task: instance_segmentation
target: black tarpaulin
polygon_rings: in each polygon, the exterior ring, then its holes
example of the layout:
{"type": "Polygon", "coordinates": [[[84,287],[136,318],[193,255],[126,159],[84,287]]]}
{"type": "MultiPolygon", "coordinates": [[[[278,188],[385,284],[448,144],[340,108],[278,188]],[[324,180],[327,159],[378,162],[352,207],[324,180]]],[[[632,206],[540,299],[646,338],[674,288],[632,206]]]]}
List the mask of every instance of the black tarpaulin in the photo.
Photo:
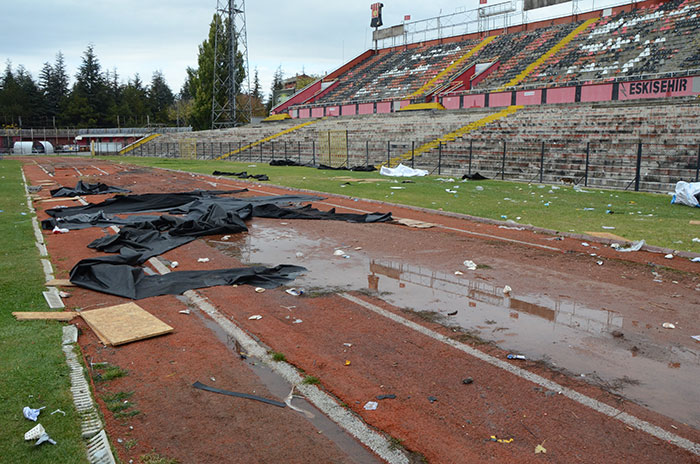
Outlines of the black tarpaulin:
{"type": "Polygon", "coordinates": [[[110,186],[103,183],[86,183],[81,180],[77,183],[75,188],[61,187],[50,191],[52,197],[69,197],[81,195],[95,195],[111,193],[127,193],[131,192],[130,190],[114,186],[110,186]]]}
{"type": "Polygon", "coordinates": [[[188,290],[223,285],[237,285],[246,284],[269,289],[291,282],[301,273],[307,270],[303,267],[291,265],[280,265],[270,268],[261,266],[200,271],[182,271],[172,272],[162,275],[147,276],[142,268],[131,265],[129,256],[118,255],[96,258],[83,259],[75,265],[70,274],[70,282],[80,287],[131,299],[139,299],[168,294],[181,294],[188,290]]]}
{"type": "Polygon", "coordinates": [[[93,227],[108,227],[114,225],[119,226],[134,225],[144,222],[154,220],[159,218],[159,216],[145,215],[135,215],[124,218],[111,215],[107,215],[100,211],[96,213],[87,214],[83,213],[59,218],[49,218],[41,221],[41,225],[43,230],[51,230],[56,226],[70,230],[83,229],[93,227]]]}
{"type": "Polygon", "coordinates": [[[65,208],[56,208],[47,210],[46,213],[55,218],[70,216],[77,214],[93,214],[101,211],[106,214],[116,214],[146,212],[167,211],[173,208],[182,206],[199,199],[216,197],[218,195],[246,192],[247,188],[237,190],[221,190],[209,191],[201,190],[189,192],[159,193],[153,193],[134,195],[122,195],[111,198],[99,203],[65,208]]]}
{"type": "Polygon", "coordinates": [[[319,164],[317,169],[322,170],[341,170],[345,171],[366,172],[372,172],[377,170],[375,166],[367,165],[369,166],[362,166],[362,165],[350,167],[333,167],[323,164],[319,164]]]}
{"type": "Polygon", "coordinates": [[[261,181],[268,181],[269,177],[264,174],[259,174],[255,175],[249,174],[245,171],[241,172],[230,172],[214,170],[212,175],[217,176],[228,176],[237,177],[242,179],[246,179],[251,178],[261,181]]]}
{"type": "Polygon", "coordinates": [[[469,175],[471,174],[466,174],[462,176],[462,180],[471,180],[475,181],[482,180],[488,180],[488,178],[484,176],[477,172],[476,173],[469,175]]]}
{"type": "Polygon", "coordinates": [[[336,213],[334,208],[328,211],[323,211],[313,208],[309,205],[293,209],[289,208],[282,208],[273,204],[254,205],[252,215],[256,217],[284,219],[333,220],[357,223],[369,223],[390,221],[392,218],[391,213],[371,213],[365,214],[343,213],[336,213]]]}

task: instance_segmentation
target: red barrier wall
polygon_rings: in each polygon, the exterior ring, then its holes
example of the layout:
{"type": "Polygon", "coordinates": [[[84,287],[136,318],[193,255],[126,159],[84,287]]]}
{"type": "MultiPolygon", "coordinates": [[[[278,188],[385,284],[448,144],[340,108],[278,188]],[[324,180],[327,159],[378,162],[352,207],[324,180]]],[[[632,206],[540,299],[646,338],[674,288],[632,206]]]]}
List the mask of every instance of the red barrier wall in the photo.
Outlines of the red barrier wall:
{"type": "MultiPolygon", "coordinates": [[[[670,97],[687,96],[698,94],[698,91],[693,92],[694,84],[694,80],[700,79],[697,77],[682,77],[680,78],[662,79],[647,81],[630,82],[620,83],[618,98],[620,100],[627,100],[670,97]]],[[[697,83],[694,87],[700,87],[697,83]]]]}
{"type": "Polygon", "coordinates": [[[581,89],[581,102],[609,101],[612,100],[612,94],[613,84],[599,84],[597,85],[583,86],[581,89]]]}
{"type": "Polygon", "coordinates": [[[561,88],[551,88],[547,89],[546,102],[554,104],[557,103],[571,103],[575,102],[576,88],[574,87],[565,87],[561,88]]]}
{"type": "Polygon", "coordinates": [[[322,117],[324,116],[323,107],[316,107],[311,109],[311,117],[315,117],[314,118],[318,117],[322,117]]]}
{"type": "Polygon", "coordinates": [[[378,102],[377,105],[377,113],[390,113],[391,111],[392,102],[378,102]]]}
{"type": "Polygon", "coordinates": [[[374,104],[372,103],[362,103],[364,104],[359,104],[358,113],[359,114],[373,114],[374,112],[374,104]]]}
{"type": "Polygon", "coordinates": [[[356,113],[356,105],[352,104],[350,105],[342,105],[342,114],[343,116],[350,115],[355,115],[356,113]]]}
{"type": "Polygon", "coordinates": [[[338,116],[340,115],[340,111],[339,106],[329,106],[331,107],[326,107],[326,113],[325,111],[326,116],[338,116]]]}
{"type": "Polygon", "coordinates": [[[520,91],[516,92],[516,105],[540,105],[542,100],[542,89],[535,89],[537,90],[520,91]]]}
{"type": "Polygon", "coordinates": [[[481,108],[485,106],[485,94],[476,94],[474,95],[464,95],[463,106],[465,108],[472,108],[476,107],[481,108]]]}
{"type": "Polygon", "coordinates": [[[451,97],[445,97],[442,99],[442,103],[445,108],[450,109],[459,109],[460,107],[460,103],[461,97],[459,96],[453,96],[451,97]]]}
{"type": "Polygon", "coordinates": [[[303,108],[299,110],[298,118],[309,118],[310,116],[310,108],[303,108]]]}
{"type": "Polygon", "coordinates": [[[491,93],[489,96],[489,107],[497,107],[510,106],[512,99],[512,92],[502,92],[498,93],[491,93]]]}

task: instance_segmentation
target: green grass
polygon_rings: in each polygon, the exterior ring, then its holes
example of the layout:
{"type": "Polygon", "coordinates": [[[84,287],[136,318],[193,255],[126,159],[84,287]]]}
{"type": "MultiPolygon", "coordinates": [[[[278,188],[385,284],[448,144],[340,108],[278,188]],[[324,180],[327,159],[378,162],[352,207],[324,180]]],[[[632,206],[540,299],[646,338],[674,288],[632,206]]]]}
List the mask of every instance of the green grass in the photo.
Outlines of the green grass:
{"type": "Polygon", "coordinates": [[[306,375],[302,381],[303,384],[312,385],[316,385],[320,383],[320,379],[318,377],[310,375],[306,375]]]}
{"type": "Polygon", "coordinates": [[[140,456],[140,462],[143,464],[179,464],[178,460],[165,457],[154,451],[148,454],[140,456]]]}
{"type": "Polygon", "coordinates": [[[16,321],[10,313],[14,311],[43,311],[48,309],[42,295],[44,278],[34,240],[30,216],[24,196],[19,161],[1,160],[0,165],[0,254],[0,364],[0,461],[16,463],[87,463],[86,449],[81,437],[78,414],[75,410],[70,392],[69,370],[61,346],[61,323],[50,321],[16,321]],[[24,418],[21,411],[25,405],[35,408],[46,406],[38,420],[56,442],[56,446],[45,444],[35,448],[32,441],[25,442],[22,435],[37,424],[24,418]],[[65,411],[66,415],[49,413],[57,409],[65,411]]]}
{"type": "Polygon", "coordinates": [[[342,171],[327,171],[301,167],[274,167],[261,163],[250,163],[129,157],[110,157],[109,159],[137,165],[157,167],[209,174],[214,170],[245,171],[251,174],[268,174],[273,184],[435,209],[500,220],[508,220],[564,232],[584,233],[589,232],[606,232],[621,236],[631,241],[645,239],[648,244],[686,251],[700,252],[700,244],[691,240],[700,236],[700,225],[689,225],[689,220],[700,220],[700,209],[670,204],[670,195],[584,188],[589,193],[579,193],[569,186],[554,186],[490,180],[475,182],[441,182],[434,176],[411,179],[413,183],[403,184],[400,179],[392,179],[373,173],[342,171]],[[348,184],[342,177],[357,179],[384,179],[380,182],[362,183],[353,181],[348,184]],[[454,194],[445,192],[447,188],[458,191],[454,194]],[[390,187],[405,187],[391,190],[390,187]],[[603,226],[616,228],[608,230],[603,226]]]}
{"type": "Polygon", "coordinates": [[[283,353],[275,351],[271,351],[270,354],[271,355],[273,360],[279,362],[281,362],[286,361],[286,357],[283,353]]]}
{"type": "Polygon", "coordinates": [[[106,382],[116,378],[125,377],[123,376],[129,375],[127,371],[117,366],[106,363],[100,365],[93,368],[93,378],[96,383],[106,382]]]}

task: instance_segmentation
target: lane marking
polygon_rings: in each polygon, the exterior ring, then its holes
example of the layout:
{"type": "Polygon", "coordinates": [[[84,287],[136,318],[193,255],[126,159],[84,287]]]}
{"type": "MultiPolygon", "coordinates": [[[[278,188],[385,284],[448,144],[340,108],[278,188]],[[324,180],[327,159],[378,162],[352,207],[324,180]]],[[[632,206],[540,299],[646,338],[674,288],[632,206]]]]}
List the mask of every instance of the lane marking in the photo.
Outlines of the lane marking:
{"type": "Polygon", "coordinates": [[[109,173],[94,165],[91,165],[91,167],[101,172],[105,175],[108,175],[109,173]]]}
{"type": "Polygon", "coordinates": [[[646,433],[690,452],[696,455],[700,455],[700,444],[696,443],[592,398],[557,383],[468,346],[429,329],[405,318],[347,293],[342,293],[338,295],[356,304],[438,341],[439,341],[501,369],[550,390],[557,391],[580,404],[646,433]]]}
{"type": "MultiPolygon", "coordinates": [[[[259,358],[262,362],[295,387],[317,408],[335,423],[345,430],[381,458],[391,464],[408,464],[409,460],[401,451],[392,446],[384,436],[373,430],[360,418],[342,406],[332,397],[315,386],[302,383],[304,377],[291,365],[282,361],[273,361],[271,355],[256,341],[247,333],[219,311],[215,306],[193,290],[189,290],[183,293],[189,302],[197,307],[214,321],[230,336],[236,339],[241,346],[252,356],[259,358]]],[[[172,271],[160,261],[154,257],[147,261],[161,274],[166,274],[172,271]]]]}

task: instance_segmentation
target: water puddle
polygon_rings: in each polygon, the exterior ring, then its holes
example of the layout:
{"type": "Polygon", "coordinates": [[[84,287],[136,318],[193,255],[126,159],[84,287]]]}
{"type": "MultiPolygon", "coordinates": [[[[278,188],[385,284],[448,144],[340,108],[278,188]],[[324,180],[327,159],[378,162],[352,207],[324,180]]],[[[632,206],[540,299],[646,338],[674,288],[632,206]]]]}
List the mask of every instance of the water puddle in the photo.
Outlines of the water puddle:
{"type": "Polygon", "coordinates": [[[593,382],[620,392],[625,396],[658,412],[700,429],[700,412],[694,402],[688,405],[688,400],[697,396],[697,380],[700,376],[700,354],[692,348],[654,340],[640,331],[640,322],[626,319],[620,314],[566,298],[535,294],[504,295],[502,288],[483,281],[470,279],[468,273],[459,276],[436,271],[425,266],[411,264],[410,258],[368,256],[361,250],[346,247],[332,238],[311,238],[285,224],[263,226],[252,223],[249,234],[241,234],[229,242],[209,241],[210,245],[248,264],[296,264],[306,266],[310,271],[295,281],[294,286],[309,288],[330,288],[340,290],[374,290],[380,298],[395,306],[421,312],[429,317],[438,315],[442,324],[460,327],[513,353],[521,354],[532,360],[541,360],[593,382]],[[346,257],[332,254],[340,248],[346,257]]]}

